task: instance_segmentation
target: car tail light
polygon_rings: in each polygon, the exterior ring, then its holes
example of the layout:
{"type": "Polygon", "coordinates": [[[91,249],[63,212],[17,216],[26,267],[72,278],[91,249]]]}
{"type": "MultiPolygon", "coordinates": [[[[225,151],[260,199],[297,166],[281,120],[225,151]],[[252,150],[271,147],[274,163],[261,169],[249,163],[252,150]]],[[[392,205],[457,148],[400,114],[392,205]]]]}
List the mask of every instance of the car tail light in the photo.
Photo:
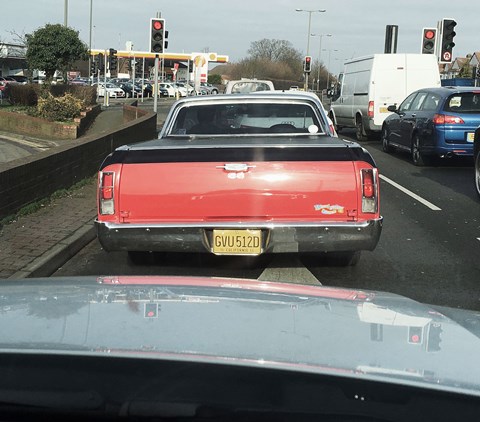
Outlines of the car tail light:
{"type": "Polygon", "coordinates": [[[362,169],[361,172],[362,199],[362,213],[376,213],[378,208],[378,196],[377,173],[377,169],[362,169]]]}
{"type": "Polygon", "coordinates": [[[368,116],[369,118],[373,118],[374,116],[374,101],[370,101],[368,105],[368,116]]]}
{"type": "Polygon", "coordinates": [[[115,172],[100,172],[99,195],[99,206],[100,214],[105,215],[113,215],[115,210],[114,207],[114,180],[115,172]]]}
{"type": "Polygon", "coordinates": [[[336,131],[333,123],[331,123],[329,124],[330,132],[333,135],[337,134],[336,133],[336,131]]]}
{"type": "Polygon", "coordinates": [[[440,114],[435,114],[433,118],[433,122],[435,125],[450,124],[463,124],[465,123],[463,119],[457,116],[453,116],[440,114]]]}

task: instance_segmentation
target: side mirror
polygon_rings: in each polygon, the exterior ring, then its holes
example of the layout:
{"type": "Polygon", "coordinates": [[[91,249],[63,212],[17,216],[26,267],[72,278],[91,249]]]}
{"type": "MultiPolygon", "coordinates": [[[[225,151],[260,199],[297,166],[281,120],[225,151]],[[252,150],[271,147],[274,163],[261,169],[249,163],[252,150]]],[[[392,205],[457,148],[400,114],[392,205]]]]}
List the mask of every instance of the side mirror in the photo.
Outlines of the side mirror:
{"type": "Polygon", "coordinates": [[[397,106],[395,105],[391,105],[387,107],[387,110],[391,112],[397,112],[397,106]]]}

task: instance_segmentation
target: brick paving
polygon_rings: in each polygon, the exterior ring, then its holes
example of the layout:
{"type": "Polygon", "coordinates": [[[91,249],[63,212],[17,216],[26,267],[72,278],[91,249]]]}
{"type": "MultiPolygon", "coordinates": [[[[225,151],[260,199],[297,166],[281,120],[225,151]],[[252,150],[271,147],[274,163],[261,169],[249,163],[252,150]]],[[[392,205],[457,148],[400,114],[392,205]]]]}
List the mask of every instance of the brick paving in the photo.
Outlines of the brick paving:
{"type": "Polygon", "coordinates": [[[29,215],[19,217],[15,220],[0,229],[0,278],[8,278],[22,271],[39,257],[46,254],[59,244],[81,228],[88,225],[93,225],[93,220],[96,214],[96,180],[92,179],[87,185],[71,191],[68,196],[54,200],[34,213],[29,215]]]}
{"type": "MultiPolygon", "coordinates": [[[[12,277],[16,278],[29,276],[36,267],[55,256],[60,246],[68,247],[68,242],[74,234],[83,228],[93,228],[93,221],[96,215],[96,180],[92,179],[90,183],[80,188],[70,191],[69,195],[52,201],[34,213],[25,216],[21,216],[0,228],[0,279],[12,277]]],[[[120,107],[112,107],[99,114],[85,135],[86,136],[120,125],[122,121],[123,112],[120,107]]],[[[38,275],[49,275],[48,272],[43,271],[38,275]]]]}

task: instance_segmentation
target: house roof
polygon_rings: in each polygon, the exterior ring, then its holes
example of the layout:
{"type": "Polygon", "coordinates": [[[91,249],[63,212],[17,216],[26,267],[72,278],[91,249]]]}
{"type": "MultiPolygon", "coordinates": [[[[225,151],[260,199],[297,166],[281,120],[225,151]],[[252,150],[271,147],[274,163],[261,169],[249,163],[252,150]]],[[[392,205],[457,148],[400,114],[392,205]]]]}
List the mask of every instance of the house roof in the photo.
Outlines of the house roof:
{"type": "Polygon", "coordinates": [[[472,65],[476,65],[480,63],[480,51],[478,51],[473,53],[469,61],[469,64],[472,65]]]}

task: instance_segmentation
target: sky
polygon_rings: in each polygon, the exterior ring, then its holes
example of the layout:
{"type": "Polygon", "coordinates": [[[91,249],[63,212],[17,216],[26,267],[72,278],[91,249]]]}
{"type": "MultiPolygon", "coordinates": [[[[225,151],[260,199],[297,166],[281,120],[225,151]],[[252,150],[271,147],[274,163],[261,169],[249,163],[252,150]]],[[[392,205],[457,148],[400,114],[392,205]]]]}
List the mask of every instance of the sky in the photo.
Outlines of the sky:
{"type": "Polygon", "coordinates": [[[23,0],[19,3],[12,1],[2,1],[2,21],[0,29],[0,41],[12,43],[16,39],[11,33],[23,34],[32,32],[48,23],[64,23],[64,3],[68,3],[67,25],[79,31],[80,38],[88,45],[90,36],[90,5],[92,1],[92,48],[125,50],[125,42],[132,41],[136,51],[147,51],[149,47],[149,20],[159,12],[166,21],[166,27],[169,32],[169,52],[184,53],[207,51],[229,56],[230,61],[238,61],[247,56],[250,43],[264,38],[288,40],[294,47],[306,55],[309,17],[311,16],[311,33],[324,36],[309,37],[309,53],[315,61],[319,58],[334,73],[339,73],[345,59],[383,52],[385,41],[385,25],[399,25],[397,53],[419,53],[423,27],[435,27],[441,18],[453,18],[457,21],[454,56],[464,56],[480,50],[480,38],[477,27],[480,14],[480,3],[470,0],[403,0],[395,2],[391,0],[215,0],[178,0],[172,1],[144,0],[23,0]],[[327,11],[309,13],[304,11],[320,9],[327,11]]]}

